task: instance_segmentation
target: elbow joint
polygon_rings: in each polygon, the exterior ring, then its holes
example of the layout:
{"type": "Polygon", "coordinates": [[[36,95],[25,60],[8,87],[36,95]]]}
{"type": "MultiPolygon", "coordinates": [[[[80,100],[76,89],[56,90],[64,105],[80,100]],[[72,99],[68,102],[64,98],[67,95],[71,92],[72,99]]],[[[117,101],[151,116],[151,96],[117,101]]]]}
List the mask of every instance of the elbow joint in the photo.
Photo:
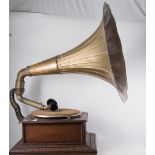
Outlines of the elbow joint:
{"type": "Polygon", "coordinates": [[[16,92],[14,92],[18,95],[22,95],[24,91],[24,87],[25,81],[24,83],[24,78],[30,74],[28,74],[28,70],[29,69],[25,68],[21,70],[20,70],[17,75],[16,83],[15,88],[16,88],[16,92]]]}

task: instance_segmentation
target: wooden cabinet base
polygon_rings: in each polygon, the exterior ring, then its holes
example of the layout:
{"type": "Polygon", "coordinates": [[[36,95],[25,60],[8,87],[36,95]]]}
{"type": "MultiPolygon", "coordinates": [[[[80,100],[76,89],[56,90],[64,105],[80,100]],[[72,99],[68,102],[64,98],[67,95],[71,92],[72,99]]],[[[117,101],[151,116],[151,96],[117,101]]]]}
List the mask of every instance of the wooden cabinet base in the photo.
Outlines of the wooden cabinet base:
{"type": "Polygon", "coordinates": [[[45,119],[35,118],[30,115],[24,119],[21,123],[22,123],[23,133],[22,139],[11,149],[9,154],[12,155],[97,155],[96,145],[95,134],[91,133],[87,133],[86,129],[87,115],[88,117],[87,113],[82,113],[80,117],[79,118],[69,119],[45,119]]]}
{"type": "Polygon", "coordinates": [[[31,144],[26,143],[25,145],[21,139],[10,151],[10,155],[97,155],[95,140],[95,136],[96,135],[88,133],[90,134],[87,134],[87,143],[85,144],[73,144],[75,145],[69,144],[61,144],[43,143],[37,143],[31,144]]]}

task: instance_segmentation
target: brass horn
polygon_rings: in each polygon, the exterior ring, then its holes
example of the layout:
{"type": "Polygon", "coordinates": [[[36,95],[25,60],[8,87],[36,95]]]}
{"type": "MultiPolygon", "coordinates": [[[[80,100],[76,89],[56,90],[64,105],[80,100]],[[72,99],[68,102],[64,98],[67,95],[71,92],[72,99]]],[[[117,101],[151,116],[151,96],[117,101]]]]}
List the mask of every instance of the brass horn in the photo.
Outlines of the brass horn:
{"type": "MultiPolygon", "coordinates": [[[[22,96],[24,92],[24,78],[27,76],[32,76],[52,74],[69,73],[76,73],[87,74],[95,76],[100,78],[110,83],[117,89],[122,100],[125,102],[127,98],[127,81],[126,74],[125,63],[122,51],[122,48],[115,21],[111,12],[109,5],[105,3],[103,11],[103,17],[99,26],[95,32],[87,39],[82,43],[73,49],[65,53],[49,59],[27,67],[19,71],[17,76],[15,88],[11,92],[16,94],[19,101],[42,110],[50,109],[49,107],[35,101],[33,101],[22,96]]],[[[12,103],[15,103],[13,95],[11,95],[12,103]]],[[[15,108],[18,109],[18,113],[20,113],[19,108],[15,108]]]]}

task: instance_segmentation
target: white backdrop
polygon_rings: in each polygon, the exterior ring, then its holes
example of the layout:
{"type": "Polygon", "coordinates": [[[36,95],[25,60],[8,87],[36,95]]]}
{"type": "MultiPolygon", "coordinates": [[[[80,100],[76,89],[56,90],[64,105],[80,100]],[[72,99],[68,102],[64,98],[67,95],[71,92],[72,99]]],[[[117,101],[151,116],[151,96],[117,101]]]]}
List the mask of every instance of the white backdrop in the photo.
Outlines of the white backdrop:
{"type": "Polygon", "coordinates": [[[16,12],[19,11],[26,12],[24,11],[31,12],[40,13],[56,15],[56,16],[71,17],[80,17],[93,18],[97,18],[102,16],[103,3],[106,1],[110,6],[114,13],[116,18],[120,20],[141,21],[145,21],[145,0],[10,0],[10,11],[16,12]]]}
{"type": "MultiPolygon", "coordinates": [[[[109,84],[99,79],[90,76],[74,74],[45,76],[26,78],[26,89],[25,96],[33,99],[45,103],[47,99],[52,98],[56,99],[61,107],[77,108],[83,111],[87,111],[89,115],[89,120],[87,124],[87,128],[89,132],[95,132],[97,135],[97,139],[98,155],[112,155],[116,154],[121,155],[127,154],[138,155],[145,155],[145,19],[144,21],[139,18],[139,20],[134,21],[127,20],[127,21],[116,18],[118,29],[122,43],[124,55],[126,63],[128,82],[128,100],[126,104],[123,104],[116,90],[109,84]]],[[[10,40],[10,88],[14,87],[17,72],[24,67],[62,53],[74,47],[83,41],[95,31],[100,21],[100,16],[96,18],[75,18],[61,17],[47,14],[19,12],[10,13],[10,31],[11,35],[10,40]]],[[[14,111],[10,105],[10,149],[21,137],[21,127],[16,118],[14,111]]],[[[24,115],[28,114],[34,109],[20,103],[24,115]]]]}

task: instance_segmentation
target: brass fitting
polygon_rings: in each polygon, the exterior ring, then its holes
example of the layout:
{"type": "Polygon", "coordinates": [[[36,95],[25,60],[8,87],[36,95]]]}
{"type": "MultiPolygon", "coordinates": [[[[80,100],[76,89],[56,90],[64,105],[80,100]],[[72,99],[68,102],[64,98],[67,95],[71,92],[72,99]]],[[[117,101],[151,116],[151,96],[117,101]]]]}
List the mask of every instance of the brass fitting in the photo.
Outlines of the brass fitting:
{"type": "Polygon", "coordinates": [[[28,74],[28,70],[29,69],[25,68],[21,70],[20,70],[17,75],[16,83],[15,88],[16,88],[16,92],[14,92],[18,95],[20,95],[24,93],[24,87],[25,81],[24,83],[24,78],[30,74],[28,74]]]}
{"type": "Polygon", "coordinates": [[[55,57],[50,59],[49,59],[33,65],[29,66],[26,68],[22,69],[18,72],[15,86],[15,93],[17,97],[17,99],[21,102],[31,106],[42,110],[49,109],[49,107],[44,105],[43,104],[26,98],[21,95],[23,94],[25,89],[24,90],[25,81],[24,83],[24,78],[27,76],[34,76],[41,75],[52,74],[59,73],[58,67],[57,64],[57,57],[55,57]]]}

